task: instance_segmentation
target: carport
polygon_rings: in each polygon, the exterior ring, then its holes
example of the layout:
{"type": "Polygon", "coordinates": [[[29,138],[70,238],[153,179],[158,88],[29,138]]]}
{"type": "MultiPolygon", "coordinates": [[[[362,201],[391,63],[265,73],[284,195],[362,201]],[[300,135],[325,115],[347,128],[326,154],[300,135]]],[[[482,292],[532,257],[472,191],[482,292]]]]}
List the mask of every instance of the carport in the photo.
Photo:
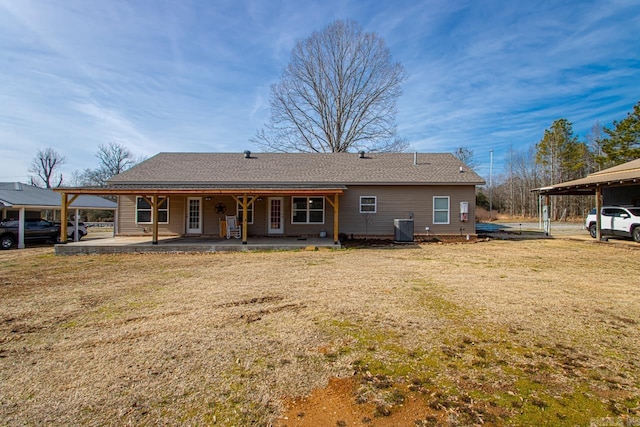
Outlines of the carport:
{"type": "MultiPolygon", "coordinates": [[[[25,247],[24,240],[25,220],[29,212],[38,212],[43,210],[62,211],[61,200],[59,195],[50,189],[45,189],[17,182],[0,182],[0,209],[2,213],[2,219],[6,219],[10,216],[16,216],[19,221],[18,242],[18,248],[21,249],[25,247]]],[[[70,204],[70,208],[75,210],[75,223],[76,231],[74,234],[76,240],[78,238],[77,227],[79,210],[108,210],[115,211],[117,204],[111,201],[97,196],[84,195],[78,197],[70,204]]],[[[61,223],[65,225],[65,231],[67,220],[66,213],[61,219],[61,223]]]]}
{"type": "Polygon", "coordinates": [[[584,178],[535,189],[533,191],[538,192],[541,196],[545,196],[545,206],[549,206],[549,197],[553,195],[595,195],[597,239],[601,241],[601,209],[603,205],[621,205],[640,206],[640,158],[632,161],[610,168],[590,174],[584,178]]]}

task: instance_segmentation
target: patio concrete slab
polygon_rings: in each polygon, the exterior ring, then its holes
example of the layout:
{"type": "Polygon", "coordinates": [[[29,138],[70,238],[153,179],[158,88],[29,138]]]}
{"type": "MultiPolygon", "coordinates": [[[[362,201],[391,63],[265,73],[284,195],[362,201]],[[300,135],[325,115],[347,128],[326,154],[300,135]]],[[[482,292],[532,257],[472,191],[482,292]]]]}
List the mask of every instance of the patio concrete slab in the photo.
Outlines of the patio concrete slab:
{"type": "Polygon", "coordinates": [[[314,249],[322,247],[340,249],[340,244],[334,244],[333,240],[328,238],[264,237],[249,238],[247,244],[243,244],[240,239],[227,239],[215,237],[189,237],[159,236],[157,244],[153,244],[149,236],[142,237],[115,237],[92,239],[55,245],[55,254],[62,255],[97,254],[120,253],[151,253],[192,252],[197,253],[212,252],[246,251],[269,250],[289,250],[314,249]]]}

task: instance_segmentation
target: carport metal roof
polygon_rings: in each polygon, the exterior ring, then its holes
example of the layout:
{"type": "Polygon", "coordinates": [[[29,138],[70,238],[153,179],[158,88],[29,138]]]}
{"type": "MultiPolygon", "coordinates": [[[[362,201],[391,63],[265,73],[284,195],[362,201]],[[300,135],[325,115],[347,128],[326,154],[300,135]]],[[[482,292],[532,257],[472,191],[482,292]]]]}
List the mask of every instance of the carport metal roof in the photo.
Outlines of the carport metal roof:
{"type": "Polygon", "coordinates": [[[595,195],[596,203],[596,237],[599,241],[602,237],[601,226],[602,188],[604,188],[640,185],[640,158],[632,161],[593,173],[584,178],[557,184],[532,190],[538,192],[547,197],[551,195],[595,195]]]}
{"type": "Polygon", "coordinates": [[[544,195],[595,195],[598,188],[609,187],[615,187],[633,185],[640,185],[640,158],[632,161],[607,169],[593,173],[584,178],[539,188],[532,190],[544,195]]]}
{"type": "MultiPolygon", "coordinates": [[[[61,209],[61,200],[60,195],[50,189],[40,188],[18,182],[0,182],[0,207],[4,208],[51,209],[61,209]]],[[[81,195],[71,204],[70,208],[77,209],[85,209],[116,210],[117,204],[104,198],[93,195],[81,195]]]]}

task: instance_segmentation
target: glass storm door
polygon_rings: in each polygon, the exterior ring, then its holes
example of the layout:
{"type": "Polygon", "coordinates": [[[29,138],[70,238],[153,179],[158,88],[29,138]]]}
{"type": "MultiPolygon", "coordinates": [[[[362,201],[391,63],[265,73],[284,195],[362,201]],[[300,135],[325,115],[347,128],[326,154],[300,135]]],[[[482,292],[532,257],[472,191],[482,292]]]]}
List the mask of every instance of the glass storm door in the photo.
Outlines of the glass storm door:
{"type": "Polygon", "coordinates": [[[273,197],[269,199],[268,234],[283,234],[284,230],[283,217],[283,197],[273,197]]]}
{"type": "Polygon", "coordinates": [[[201,198],[189,197],[187,200],[187,207],[188,211],[187,216],[187,234],[202,234],[202,213],[201,198]]]}

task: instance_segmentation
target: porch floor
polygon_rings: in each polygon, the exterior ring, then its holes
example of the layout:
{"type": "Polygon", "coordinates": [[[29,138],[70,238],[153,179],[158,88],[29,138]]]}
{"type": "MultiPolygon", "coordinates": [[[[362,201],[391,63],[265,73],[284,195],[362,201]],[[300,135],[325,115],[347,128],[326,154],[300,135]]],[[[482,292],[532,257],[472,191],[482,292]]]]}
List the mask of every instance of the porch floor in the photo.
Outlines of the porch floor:
{"type": "Polygon", "coordinates": [[[249,237],[247,244],[243,245],[241,239],[228,239],[216,237],[191,237],[159,236],[157,244],[153,245],[150,236],[142,237],[113,237],[83,240],[78,242],[69,242],[65,244],[55,244],[55,255],[101,254],[114,253],[164,252],[218,252],[264,250],[292,250],[323,247],[341,249],[340,243],[335,244],[331,238],[264,237],[249,237]]]}

